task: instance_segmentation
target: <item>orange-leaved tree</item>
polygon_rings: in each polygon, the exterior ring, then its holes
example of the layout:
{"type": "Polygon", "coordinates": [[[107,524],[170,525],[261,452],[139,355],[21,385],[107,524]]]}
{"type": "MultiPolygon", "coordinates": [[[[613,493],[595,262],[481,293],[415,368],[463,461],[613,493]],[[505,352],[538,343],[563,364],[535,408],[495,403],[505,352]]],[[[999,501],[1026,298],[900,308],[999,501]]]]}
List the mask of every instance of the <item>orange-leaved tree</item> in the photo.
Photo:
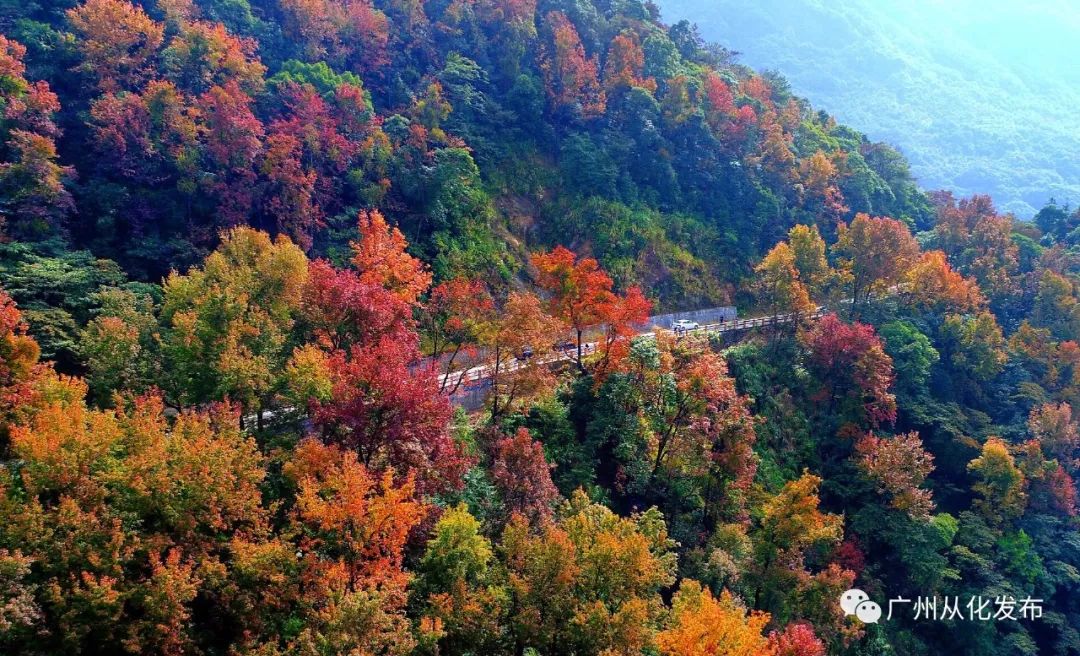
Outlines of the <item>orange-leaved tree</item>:
{"type": "Polygon", "coordinates": [[[421,261],[406,252],[408,242],[397,226],[390,226],[381,212],[377,210],[359,212],[360,240],[352,242],[353,256],[351,261],[363,281],[379,284],[396,294],[406,303],[414,304],[429,287],[432,281],[432,275],[421,261]]]}
{"type": "Polygon", "coordinates": [[[917,260],[919,247],[907,226],[899,221],[886,217],[874,217],[860,213],[850,223],[840,225],[837,242],[832,247],[839,262],[841,270],[849,282],[848,289],[854,312],[873,297],[893,293],[917,260]]]}
{"type": "Polygon", "coordinates": [[[543,355],[551,343],[553,335],[558,335],[562,327],[560,322],[546,313],[539,298],[529,292],[512,292],[499,311],[497,319],[486,327],[481,336],[481,344],[487,351],[487,372],[491,381],[491,389],[488,400],[493,421],[518,405],[545,394],[554,388],[555,376],[543,355]]]}
{"type": "Polygon", "coordinates": [[[754,270],[755,274],[754,288],[760,304],[769,315],[791,315],[795,320],[791,322],[791,326],[798,326],[801,318],[814,312],[815,306],[811,300],[807,286],[802,283],[793,250],[786,242],[780,242],[770,250],[754,270]]]}
{"type": "Polygon", "coordinates": [[[537,283],[547,296],[547,306],[549,313],[563,321],[573,330],[576,340],[576,363],[582,371],[586,370],[584,352],[586,331],[604,326],[604,335],[601,341],[602,352],[598,363],[603,370],[609,370],[617,359],[624,355],[627,342],[647,320],[650,305],[638,288],[632,286],[622,298],[613,291],[614,282],[594,258],[577,256],[565,247],[559,246],[549,252],[534,254],[530,260],[537,271],[537,283]]]}
{"type": "Polygon", "coordinates": [[[875,483],[879,491],[888,495],[892,507],[918,519],[927,519],[934,507],[931,492],[920,487],[933,470],[933,455],[924,449],[918,433],[912,432],[892,437],[879,437],[869,433],[856,443],[857,463],[861,471],[875,483]]]}
{"type": "Polygon", "coordinates": [[[449,394],[455,393],[466,380],[468,369],[454,371],[460,356],[475,356],[482,334],[495,319],[495,304],[486,286],[480,281],[461,278],[453,278],[434,287],[420,314],[420,327],[426,340],[428,356],[434,369],[440,372],[440,390],[449,394]]]}
{"type": "Polygon", "coordinates": [[[103,92],[135,91],[153,72],[154,61],[164,40],[164,25],[153,20],[141,8],[123,0],[88,0],[77,7],[68,10],[67,15],[70,24],[79,38],[76,42],[83,57],[81,69],[93,76],[103,92]]]}
{"type": "Polygon", "coordinates": [[[410,575],[403,570],[404,550],[410,532],[423,517],[427,509],[416,501],[411,478],[396,486],[390,470],[379,476],[368,470],[352,452],[307,439],[300,444],[282,472],[295,489],[295,502],[291,512],[292,530],[297,536],[303,583],[302,598],[310,609],[308,622],[296,640],[302,651],[317,653],[329,645],[358,653],[408,654],[415,643],[404,611],[410,575]]]}
{"type": "Polygon", "coordinates": [[[598,76],[598,64],[596,58],[587,56],[576,27],[563,12],[553,11],[547,14],[544,22],[549,31],[549,40],[543,44],[540,63],[549,99],[554,110],[567,110],[574,116],[589,118],[602,115],[606,106],[606,97],[598,76]]]}
{"type": "Polygon", "coordinates": [[[687,579],[682,581],[678,591],[672,601],[672,615],[669,627],[659,633],[656,640],[660,653],[664,656],[767,656],[776,653],[762,632],[770,621],[770,614],[757,611],[749,611],[726,590],[717,598],[708,590],[695,581],[687,579]]]}
{"type": "Polygon", "coordinates": [[[655,92],[657,88],[656,79],[644,75],[644,53],[638,36],[635,32],[627,30],[614,37],[608,48],[603,74],[605,88],[608,93],[621,88],[639,87],[651,92],[655,92]]]}
{"type": "Polygon", "coordinates": [[[49,402],[23,424],[12,428],[10,449],[23,466],[17,474],[5,467],[0,475],[0,498],[6,526],[0,534],[0,552],[32,558],[35,567],[24,576],[34,595],[33,604],[21,618],[29,624],[15,629],[22,645],[45,652],[94,643],[122,645],[133,653],[170,654],[201,650],[206,625],[195,621],[196,605],[207,602],[221,613],[221,620],[241,631],[258,631],[258,613],[246,614],[228,601],[255,593],[233,567],[239,544],[263,544],[267,538],[269,514],[262,504],[263,461],[252,438],[238,430],[235,413],[222,406],[210,414],[183,412],[173,420],[166,418],[160,397],[150,396],[132,400],[116,411],[89,410],[80,396],[76,399],[49,402]]]}

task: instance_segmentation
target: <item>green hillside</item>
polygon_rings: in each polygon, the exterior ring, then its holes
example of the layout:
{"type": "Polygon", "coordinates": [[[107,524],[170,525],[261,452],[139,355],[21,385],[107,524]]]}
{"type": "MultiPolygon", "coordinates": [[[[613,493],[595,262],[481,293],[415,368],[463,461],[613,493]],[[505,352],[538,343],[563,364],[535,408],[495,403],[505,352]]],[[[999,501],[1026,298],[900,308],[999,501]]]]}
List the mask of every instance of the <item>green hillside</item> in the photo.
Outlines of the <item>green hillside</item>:
{"type": "Polygon", "coordinates": [[[687,0],[665,0],[661,5],[666,19],[698,22],[702,35],[743,53],[743,60],[752,65],[782,71],[797,92],[872,136],[898,146],[910,160],[914,174],[925,189],[951,189],[955,194],[989,193],[1002,208],[1028,219],[1051,197],[1076,204],[1080,199],[1080,117],[1075,110],[1080,100],[1080,49],[1075,38],[1080,22],[1073,3],[1054,0],[1026,3],[998,0],[991,2],[907,2],[784,0],[695,2],[687,0]]]}

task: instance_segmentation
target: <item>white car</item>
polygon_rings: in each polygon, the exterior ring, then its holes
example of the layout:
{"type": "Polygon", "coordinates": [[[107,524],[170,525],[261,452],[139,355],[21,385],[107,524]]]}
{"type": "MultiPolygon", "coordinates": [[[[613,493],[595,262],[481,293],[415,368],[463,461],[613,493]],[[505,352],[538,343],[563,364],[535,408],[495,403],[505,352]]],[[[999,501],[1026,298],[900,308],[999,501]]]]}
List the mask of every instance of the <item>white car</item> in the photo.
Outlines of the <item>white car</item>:
{"type": "Polygon", "coordinates": [[[691,320],[682,319],[674,321],[672,329],[676,332],[683,332],[700,329],[700,324],[691,320]]]}

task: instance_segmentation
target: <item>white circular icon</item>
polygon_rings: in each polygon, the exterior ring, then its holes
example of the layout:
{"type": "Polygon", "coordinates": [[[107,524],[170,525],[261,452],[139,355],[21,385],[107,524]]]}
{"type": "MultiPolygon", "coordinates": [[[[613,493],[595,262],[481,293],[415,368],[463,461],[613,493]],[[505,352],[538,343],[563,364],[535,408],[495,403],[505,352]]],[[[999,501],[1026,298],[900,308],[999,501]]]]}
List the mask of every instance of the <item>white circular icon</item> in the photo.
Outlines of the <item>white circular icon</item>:
{"type": "Polygon", "coordinates": [[[851,615],[856,614],[857,607],[863,602],[869,599],[868,595],[860,589],[849,589],[841,595],[840,604],[846,615],[851,615]]]}
{"type": "Polygon", "coordinates": [[[856,609],[856,615],[863,623],[870,624],[878,622],[882,614],[881,608],[876,602],[867,600],[859,604],[856,609]]]}

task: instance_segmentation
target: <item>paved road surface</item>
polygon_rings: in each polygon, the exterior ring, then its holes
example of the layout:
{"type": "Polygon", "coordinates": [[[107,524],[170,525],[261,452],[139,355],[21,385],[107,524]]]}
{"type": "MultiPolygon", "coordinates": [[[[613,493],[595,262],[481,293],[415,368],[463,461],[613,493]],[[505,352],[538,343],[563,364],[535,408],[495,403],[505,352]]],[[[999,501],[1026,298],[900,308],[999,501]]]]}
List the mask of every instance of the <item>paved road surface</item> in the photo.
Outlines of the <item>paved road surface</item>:
{"type": "MultiPolygon", "coordinates": [[[[769,316],[741,319],[711,324],[703,325],[687,332],[702,333],[721,333],[734,332],[790,322],[796,317],[792,314],[778,314],[769,316]]],[[[440,389],[455,389],[459,392],[478,383],[484,385],[490,378],[493,367],[489,365],[481,365],[467,369],[444,374],[440,379],[440,389]]],[[[539,362],[544,364],[573,359],[577,346],[545,356],[536,355],[530,361],[540,358],[539,362]]],[[[263,411],[262,417],[264,421],[273,421],[277,415],[294,413],[297,408],[288,407],[280,409],[263,411]]],[[[512,359],[502,365],[505,371],[513,371],[526,362],[512,359]]],[[[583,350],[587,353],[594,351],[599,345],[595,342],[583,343],[583,350]]],[[[827,312],[820,306],[809,318],[819,318],[827,312]]],[[[246,423],[255,424],[257,418],[255,413],[244,417],[246,423]]],[[[655,334],[651,330],[639,332],[638,336],[650,337],[655,334]]]]}
{"type": "MultiPolygon", "coordinates": [[[[734,320],[704,325],[686,332],[701,333],[721,333],[734,332],[780,324],[789,323],[797,316],[790,313],[734,320]]],[[[463,386],[490,378],[493,369],[492,365],[480,365],[475,367],[444,374],[440,380],[440,389],[459,389],[463,386]]],[[[576,354],[576,347],[561,351],[548,356],[534,356],[534,358],[541,357],[540,363],[545,364],[572,359],[576,354]]],[[[525,361],[515,358],[502,365],[505,371],[512,371],[523,365],[525,361]]],[[[583,343],[583,351],[587,353],[594,351],[599,345],[595,342],[583,343]]],[[[807,318],[816,319],[827,313],[822,306],[807,318]]],[[[655,333],[651,330],[640,332],[638,336],[650,337],[655,333]]]]}

